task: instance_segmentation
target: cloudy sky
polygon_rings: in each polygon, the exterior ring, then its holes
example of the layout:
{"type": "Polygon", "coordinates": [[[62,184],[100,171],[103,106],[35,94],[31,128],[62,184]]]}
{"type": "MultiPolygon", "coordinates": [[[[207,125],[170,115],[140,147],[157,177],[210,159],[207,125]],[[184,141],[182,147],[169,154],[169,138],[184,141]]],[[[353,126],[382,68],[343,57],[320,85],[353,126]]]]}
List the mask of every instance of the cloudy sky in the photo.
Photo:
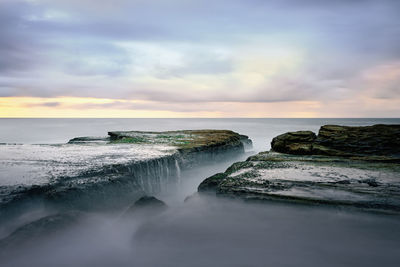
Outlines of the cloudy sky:
{"type": "Polygon", "coordinates": [[[155,0],[115,0],[111,1],[85,0],[0,0],[0,117],[400,117],[400,1],[396,0],[155,0]]]}

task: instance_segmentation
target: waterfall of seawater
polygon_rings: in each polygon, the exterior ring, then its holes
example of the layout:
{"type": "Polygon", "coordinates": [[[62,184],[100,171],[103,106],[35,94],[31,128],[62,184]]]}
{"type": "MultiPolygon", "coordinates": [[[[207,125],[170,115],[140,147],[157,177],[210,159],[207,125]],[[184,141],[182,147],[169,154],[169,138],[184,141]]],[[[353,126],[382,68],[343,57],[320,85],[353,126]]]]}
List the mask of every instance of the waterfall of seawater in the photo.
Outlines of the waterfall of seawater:
{"type": "Polygon", "coordinates": [[[72,209],[95,210],[113,208],[121,208],[127,205],[131,205],[139,197],[144,194],[152,195],[160,193],[168,188],[172,188],[177,186],[180,180],[180,176],[181,170],[176,155],[172,155],[143,161],[137,161],[126,164],[119,164],[106,166],[101,169],[95,169],[87,171],[73,177],[61,177],[50,184],[42,186],[10,188],[10,197],[1,203],[0,210],[0,221],[20,215],[26,211],[34,209],[32,205],[37,205],[41,207],[49,207],[53,209],[72,209]]]}
{"type": "Polygon", "coordinates": [[[138,185],[145,193],[150,194],[156,194],[160,192],[168,186],[172,186],[178,184],[180,181],[181,170],[177,159],[172,156],[168,157],[165,157],[152,160],[135,164],[131,172],[130,171],[132,180],[136,180],[138,185]]]}
{"type": "Polygon", "coordinates": [[[181,171],[178,160],[176,158],[175,161],[175,166],[176,170],[177,178],[178,183],[181,183],[181,171]]]}

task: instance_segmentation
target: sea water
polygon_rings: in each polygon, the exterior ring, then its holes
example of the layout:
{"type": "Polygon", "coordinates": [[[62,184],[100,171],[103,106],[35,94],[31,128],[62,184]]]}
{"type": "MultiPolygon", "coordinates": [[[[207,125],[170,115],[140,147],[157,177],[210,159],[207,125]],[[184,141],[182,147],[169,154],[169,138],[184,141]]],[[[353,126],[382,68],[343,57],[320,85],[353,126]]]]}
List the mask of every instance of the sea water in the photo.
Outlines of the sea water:
{"type": "MultiPolygon", "coordinates": [[[[194,173],[184,173],[172,160],[171,165],[181,177],[174,190],[159,192],[158,197],[167,202],[169,209],[161,215],[143,223],[123,219],[115,212],[94,212],[78,225],[36,244],[22,247],[0,259],[0,266],[378,266],[397,266],[400,259],[400,221],[398,216],[323,207],[310,207],[269,203],[262,204],[246,203],[241,201],[211,197],[183,199],[193,194],[200,182],[208,176],[225,170],[232,162],[200,168],[194,173]]],[[[270,143],[273,137],[289,131],[306,130],[317,132],[320,126],[330,124],[360,126],[378,124],[400,124],[400,119],[0,119],[0,187],[21,184],[45,184],[52,179],[40,170],[46,163],[54,166],[55,173],[64,172],[69,176],[88,168],[101,168],[105,162],[123,164],[149,156],[161,156],[168,152],[161,148],[140,151],[133,146],[70,146],[65,144],[69,139],[79,136],[106,136],[108,131],[127,130],[158,131],[189,129],[229,129],[248,136],[253,140],[254,148],[246,156],[270,149],[270,143]]],[[[49,214],[36,213],[25,217],[26,223],[49,214]]]]}

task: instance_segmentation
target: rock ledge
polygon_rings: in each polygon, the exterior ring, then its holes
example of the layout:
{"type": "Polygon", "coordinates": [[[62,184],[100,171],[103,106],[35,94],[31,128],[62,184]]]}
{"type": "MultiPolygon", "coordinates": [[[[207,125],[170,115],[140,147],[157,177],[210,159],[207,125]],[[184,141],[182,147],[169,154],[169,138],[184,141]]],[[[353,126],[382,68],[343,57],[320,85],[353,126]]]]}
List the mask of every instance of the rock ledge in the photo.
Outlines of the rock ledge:
{"type": "Polygon", "coordinates": [[[380,125],[357,127],[330,125],[326,125],[321,127],[317,136],[309,131],[289,132],[278,136],[273,139],[271,143],[272,150],[278,152],[299,155],[320,155],[350,157],[363,157],[367,158],[373,156],[372,160],[400,160],[400,125],[380,125]]]}

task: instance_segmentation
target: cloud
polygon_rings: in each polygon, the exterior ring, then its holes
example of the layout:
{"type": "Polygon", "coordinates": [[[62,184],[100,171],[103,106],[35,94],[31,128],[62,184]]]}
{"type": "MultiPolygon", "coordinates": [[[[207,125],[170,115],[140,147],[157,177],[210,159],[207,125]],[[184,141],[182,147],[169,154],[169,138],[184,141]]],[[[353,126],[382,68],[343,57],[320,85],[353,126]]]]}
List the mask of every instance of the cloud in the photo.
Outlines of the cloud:
{"type": "Polygon", "coordinates": [[[400,98],[398,88],[399,78],[388,78],[386,72],[394,70],[400,60],[400,24],[398,18],[400,11],[400,2],[392,0],[375,1],[363,0],[352,1],[278,0],[263,1],[257,0],[187,1],[175,0],[153,1],[106,1],[48,0],[12,1],[0,1],[0,96],[20,96],[53,97],[62,96],[141,100],[177,103],[191,102],[185,107],[174,105],[177,110],[193,110],[190,103],[227,102],[242,102],[339,101],[366,95],[372,98],[400,98]]]}
{"type": "Polygon", "coordinates": [[[400,61],[376,66],[363,72],[363,74],[360,79],[359,83],[362,88],[358,89],[361,91],[365,91],[371,97],[379,99],[383,99],[400,98],[400,61]]]}
{"type": "Polygon", "coordinates": [[[61,105],[61,103],[59,102],[44,102],[42,103],[32,103],[24,105],[27,107],[57,107],[61,105]]]}
{"type": "Polygon", "coordinates": [[[11,75],[10,72],[25,71],[35,66],[38,59],[37,57],[38,53],[37,49],[39,48],[36,37],[31,33],[24,30],[24,26],[21,19],[29,13],[29,5],[19,2],[4,1],[6,2],[0,2],[0,58],[0,75],[11,75]]]}

